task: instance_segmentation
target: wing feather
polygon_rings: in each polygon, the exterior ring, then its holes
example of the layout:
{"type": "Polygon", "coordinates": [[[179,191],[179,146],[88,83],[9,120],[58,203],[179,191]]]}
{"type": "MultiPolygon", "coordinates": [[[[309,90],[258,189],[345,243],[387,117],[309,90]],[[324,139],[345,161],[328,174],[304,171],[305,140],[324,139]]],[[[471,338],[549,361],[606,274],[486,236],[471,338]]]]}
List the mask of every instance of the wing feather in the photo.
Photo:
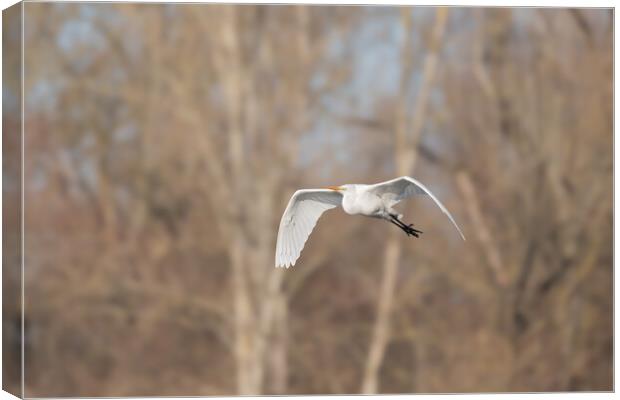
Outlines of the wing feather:
{"type": "Polygon", "coordinates": [[[294,266],[309,236],[323,212],[340,205],[342,201],[342,194],[337,191],[326,189],[306,189],[299,190],[292,196],[282,217],[280,223],[277,237],[275,261],[276,267],[285,267],[294,266]]]}
{"type": "Polygon", "coordinates": [[[390,200],[395,204],[404,199],[418,195],[428,195],[450,220],[459,233],[463,240],[465,240],[464,235],[452,216],[447,209],[432,193],[432,192],[421,183],[415,179],[407,176],[402,176],[388,181],[372,185],[372,190],[384,198],[390,200]]]}

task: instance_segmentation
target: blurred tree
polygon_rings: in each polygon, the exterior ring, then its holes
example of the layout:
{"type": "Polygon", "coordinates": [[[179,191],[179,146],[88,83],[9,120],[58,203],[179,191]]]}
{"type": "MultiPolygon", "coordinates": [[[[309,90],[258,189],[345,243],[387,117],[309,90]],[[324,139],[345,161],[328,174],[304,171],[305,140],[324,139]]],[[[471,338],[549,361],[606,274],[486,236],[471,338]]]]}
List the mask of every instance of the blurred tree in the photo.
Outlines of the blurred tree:
{"type": "Polygon", "coordinates": [[[611,390],[612,208],[612,23],[610,10],[484,9],[407,9],[392,7],[348,7],[27,3],[26,8],[26,304],[32,356],[26,364],[27,396],[224,395],[236,394],[595,390],[611,390]],[[424,200],[410,202],[412,218],[425,233],[421,240],[405,242],[398,231],[334,212],[318,226],[297,266],[286,271],[273,269],[274,241],[281,213],[294,189],[344,182],[371,182],[414,171],[434,189],[463,227],[469,241],[459,244],[424,200]]]}
{"type": "MultiPolygon", "coordinates": [[[[401,64],[401,92],[397,101],[399,107],[393,129],[395,133],[394,154],[396,176],[412,175],[417,157],[417,148],[424,125],[428,100],[433,85],[437,67],[439,49],[447,20],[448,8],[438,8],[436,12],[436,19],[422,70],[422,81],[416,95],[414,106],[410,107],[409,100],[409,90],[413,73],[412,34],[411,30],[412,21],[411,10],[407,8],[401,8],[401,16],[404,33],[406,37],[403,46],[401,64]]],[[[386,245],[383,268],[383,275],[377,309],[377,315],[362,385],[362,393],[369,394],[377,393],[379,388],[378,375],[380,366],[385,353],[389,335],[391,313],[398,267],[402,251],[402,235],[398,232],[393,230],[389,236],[386,245]]]]}

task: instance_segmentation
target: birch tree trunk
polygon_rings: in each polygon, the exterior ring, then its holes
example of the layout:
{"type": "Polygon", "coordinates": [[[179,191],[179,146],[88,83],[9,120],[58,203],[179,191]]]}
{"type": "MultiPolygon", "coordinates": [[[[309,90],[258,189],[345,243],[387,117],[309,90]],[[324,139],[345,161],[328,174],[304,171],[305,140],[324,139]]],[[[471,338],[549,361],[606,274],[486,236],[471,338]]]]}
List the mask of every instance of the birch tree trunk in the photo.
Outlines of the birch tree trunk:
{"type": "MultiPolygon", "coordinates": [[[[288,376],[288,300],[282,289],[283,269],[277,269],[270,272],[272,281],[268,284],[268,301],[264,318],[268,318],[263,322],[268,328],[264,339],[269,340],[270,346],[269,359],[264,361],[268,366],[271,380],[269,390],[272,394],[285,394],[287,390],[288,376]]],[[[309,11],[307,6],[299,5],[293,7],[297,27],[294,38],[297,48],[298,71],[301,71],[292,82],[292,92],[290,96],[293,100],[297,122],[293,126],[294,138],[298,137],[306,127],[308,111],[308,99],[307,78],[310,74],[311,51],[309,37],[309,11]]],[[[297,154],[297,141],[287,138],[283,141],[284,151],[292,158],[287,158],[292,165],[297,154]]],[[[269,250],[269,255],[273,256],[273,243],[269,250]]]]}
{"type": "Polygon", "coordinates": [[[229,239],[230,243],[229,254],[232,270],[231,290],[233,294],[235,345],[235,355],[237,371],[237,390],[240,395],[255,395],[259,393],[261,376],[260,363],[256,356],[256,339],[253,334],[254,320],[246,264],[246,256],[245,233],[242,228],[244,204],[248,188],[244,183],[244,169],[243,132],[241,108],[241,77],[242,71],[240,41],[237,24],[237,7],[229,5],[222,8],[221,31],[221,45],[219,57],[215,57],[217,70],[222,79],[226,98],[226,120],[228,135],[228,150],[231,167],[232,198],[230,198],[227,209],[230,220],[229,239]]]}
{"type": "MultiPolygon", "coordinates": [[[[255,61],[249,65],[242,62],[243,37],[239,33],[238,21],[241,17],[238,6],[225,6],[220,25],[221,44],[219,57],[215,57],[216,68],[223,83],[226,100],[228,139],[228,157],[230,161],[233,188],[228,209],[231,248],[229,252],[233,271],[232,288],[235,318],[235,354],[237,369],[237,390],[240,395],[261,395],[265,390],[265,382],[269,383],[267,391],[280,394],[286,392],[287,376],[287,303],[282,289],[283,271],[273,268],[273,251],[274,247],[273,226],[276,190],[284,179],[281,166],[259,161],[268,159],[275,149],[269,146],[261,147],[265,154],[254,163],[255,158],[245,150],[246,144],[267,131],[269,140],[274,142],[282,153],[288,155],[283,160],[292,166],[296,157],[295,140],[307,125],[307,77],[310,71],[309,16],[307,6],[296,6],[294,15],[298,27],[294,38],[297,45],[297,74],[290,77],[287,96],[293,99],[296,121],[282,137],[273,136],[275,132],[283,130],[274,119],[258,119],[259,111],[271,115],[279,100],[275,97],[272,104],[264,97],[260,102],[260,81],[267,71],[272,71],[277,61],[277,44],[267,35],[257,40],[259,48],[255,61]],[[260,171],[259,178],[251,181],[244,179],[249,170],[260,171]],[[252,226],[251,232],[245,232],[241,226],[252,226]],[[253,265],[246,265],[249,259],[259,260],[253,265]]],[[[272,21],[268,19],[263,32],[269,32],[272,21]]]]}
{"type": "MultiPolygon", "coordinates": [[[[417,95],[411,121],[407,117],[407,91],[411,78],[413,68],[411,52],[412,43],[410,30],[412,23],[411,10],[403,7],[402,14],[402,21],[406,39],[402,50],[403,72],[401,83],[400,109],[397,117],[395,158],[398,176],[409,175],[413,171],[417,157],[417,146],[424,124],[424,119],[429,95],[435,76],[439,45],[445,28],[448,8],[438,8],[433,33],[424,64],[422,84],[417,95]]],[[[390,319],[400,258],[402,251],[401,236],[398,231],[393,230],[388,237],[384,254],[383,275],[377,309],[377,313],[365,368],[362,386],[362,393],[367,394],[377,393],[379,389],[379,373],[390,335],[390,319]]]]}

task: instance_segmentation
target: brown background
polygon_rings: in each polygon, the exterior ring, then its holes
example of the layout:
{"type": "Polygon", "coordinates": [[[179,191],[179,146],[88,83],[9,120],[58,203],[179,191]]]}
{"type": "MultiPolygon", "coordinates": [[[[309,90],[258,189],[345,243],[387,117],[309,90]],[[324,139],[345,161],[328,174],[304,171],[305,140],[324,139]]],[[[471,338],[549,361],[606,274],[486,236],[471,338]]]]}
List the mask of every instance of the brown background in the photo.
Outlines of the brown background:
{"type": "MultiPolygon", "coordinates": [[[[265,6],[27,3],[25,8],[26,196],[26,396],[92,396],[607,390],[612,390],[612,14],[611,10],[265,6]],[[469,240],[461,242],[445,217],[424,197],[403,205],[406,218],[426,233],[412,240],[389,224],[331,211],[320,220],[297,265],[290,270],[274,270],[274,243],[280,215],[295,188],[382,181],[403,174],[415,176],[431,188],[452,212],[469,240]]],[[[19,321],[18,291],[4,305],[4,321],[19,321]]],[[[3,95],[7,108],[17,101],[20,87],[10,84],[3,95]]],[[[18,152],[19,141],[4,141],[6,152],[18,152]]],[[[15,340],[4,352],[14,356],[20,347],[15,340]]],[[[20,28],[17,22],[5,26],[5,35],[20,28]]],[[[15,195],[15,187],[5,186],[5,196],[15,195]]]]}

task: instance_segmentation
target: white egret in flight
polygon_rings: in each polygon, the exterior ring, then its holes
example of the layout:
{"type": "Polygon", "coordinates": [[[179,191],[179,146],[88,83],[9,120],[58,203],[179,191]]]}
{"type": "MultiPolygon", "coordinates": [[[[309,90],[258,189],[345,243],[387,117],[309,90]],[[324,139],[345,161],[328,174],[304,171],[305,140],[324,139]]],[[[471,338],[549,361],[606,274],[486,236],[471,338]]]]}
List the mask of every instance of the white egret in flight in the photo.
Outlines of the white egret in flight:
{"type": "Polygon", "coordinates": [[[428,195],[448,217],[464,241],[465,237],[451,215],[441,202],[423,185],[412,177],[404,176],[395,179],[373,185],[357,184],[350,184],[339,186],[331,186],[324,189],[304,189],[296,191],[291,198],[281,219],[277,239],[275,261],[276,267],[285,267],[294,266],[311,232],[324,211],[341,206],[347,214],[353,215],[357,214],[386,220],[399,227],[409,236],[418,237],[423,232],[413,228],[413,224],[405,224],[402,220],[402,215],[393,209],[394,205],[407,198],[417,195],[428,195]]]}

